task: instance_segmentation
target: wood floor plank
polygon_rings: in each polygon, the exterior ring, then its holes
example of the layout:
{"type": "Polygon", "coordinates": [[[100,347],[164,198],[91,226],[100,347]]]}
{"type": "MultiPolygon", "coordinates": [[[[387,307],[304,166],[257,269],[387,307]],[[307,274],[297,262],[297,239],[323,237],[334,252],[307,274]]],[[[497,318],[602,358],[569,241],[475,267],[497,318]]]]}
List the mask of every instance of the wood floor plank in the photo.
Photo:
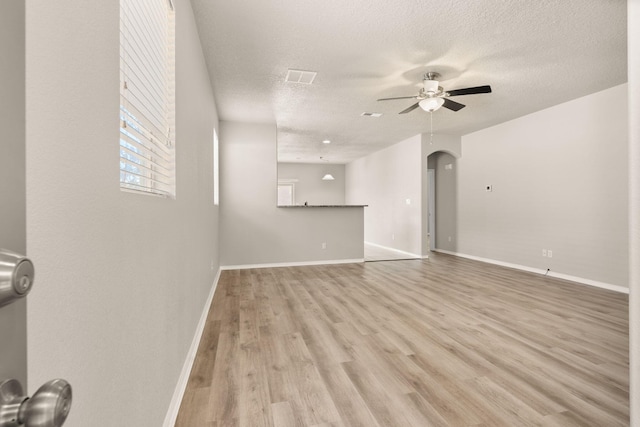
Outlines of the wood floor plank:
{"type": "Polygon", "coordinates": [[[405,414],[410,423],[411,426],[440,427],[446,427],[450,425],[428,401],[417,392],[413,392],[399,397],[404,402],[405,414]]]}
{"type": "Polygon", "coordinates": [[[327,347],[320,342],[316,343],[308,343],[308,347],[320,375],[338,412],[341,419],[345,425],[356,427],[381,427],[373,416],[367,405],[343,369],[340,363],[335,360],[327,347]]]}
{"type": "Polygon", "coordinates": [[[190,376],[189,382],[194,388],[207,387],[211,385],[213,374],[213,370],[215,366],[216,356],[220,331],[220,321],[207,322],[207,323],[202,335],[201,340],[190,376]]]}
{"type": "Polygon", "coordinates": [[[293,414],[293,411],[289,402],[284,401],[282,402],[273,403],[271,406],[274,427],[297,427],[296,419],[293,414]]]}
{"type": "Polygon", "coordinates": [[[290,381],[295,386],[297,397],[296,401],[300,403],[298,410],[304,417],[306,421],[306,425],[312,425],[330,422],[338,421],[340,417],[337,411],[310,353],[301,333],[286,335],[285,348],[290,357],[292,367],[290,381]]]}
{"type": "Polygon", "coordinates": [[[534,426],[542,425],[543,416],[530,407],[528,403],[519,399],[497,384],[487,377],[479,377],[466,381],[466,384],[476,393],[483,396],[483,400],[492,410],[491,412],[503,419],[505,425],[534,426]]]}
{"type": "Polygon", "coordinates": [[[365,402],[379,425],[387,427],[392,427],[396,426],[400,427],[410,425],[405,413],[397,403],[393,395],[389,394],[387,389],[378,380],[374,374],[357,361],[341,363],[342,370],[344,370],[354,386],[365,402]]]}
{"type": "Polygon", "coordinates": [[[205,387],[197,388],[193,387],[186,390],[183,400],[184,403],[179,412],[175,425],[177,427],[187,427],[194,426],[213,427],[217,423],[209,420],[209,415],[207,411],[211,391],[209,387],[205,387]]]}
{"type": "Polygon", "coordinates": [[[180,427],[263,426],[347,427],[552,426],[627,426],[629,422],[628,295],[441,254],[435,254],[429,260],[418,260],[223,271],[217,288],[176,424],[180,427]]]}
{"type": "Polygon", "coordinates": [[[216,421],[222,425],[228,424],[234,426],[239,418],[238,407],[238,403],[240,395],[240,381],[239,374],[240,368],[236,363],[239,359],[240,346],[239,341],[239,331],[220,333],[218,348],[216,355],[216,363],[214,368],[209,405],[210,421],[216,421]]]}

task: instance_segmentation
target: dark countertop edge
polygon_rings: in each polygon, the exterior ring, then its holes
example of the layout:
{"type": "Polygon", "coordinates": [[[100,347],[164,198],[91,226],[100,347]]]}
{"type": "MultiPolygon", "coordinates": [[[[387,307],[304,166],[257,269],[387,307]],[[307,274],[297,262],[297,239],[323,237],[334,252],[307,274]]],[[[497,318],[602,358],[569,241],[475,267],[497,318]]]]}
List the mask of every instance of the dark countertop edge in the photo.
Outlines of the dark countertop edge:
{"type": "Polygon", "coordinates": [[[281,208],[353,208],[368,207],[368,205],[279,205],[276,207],[281,208]]]}

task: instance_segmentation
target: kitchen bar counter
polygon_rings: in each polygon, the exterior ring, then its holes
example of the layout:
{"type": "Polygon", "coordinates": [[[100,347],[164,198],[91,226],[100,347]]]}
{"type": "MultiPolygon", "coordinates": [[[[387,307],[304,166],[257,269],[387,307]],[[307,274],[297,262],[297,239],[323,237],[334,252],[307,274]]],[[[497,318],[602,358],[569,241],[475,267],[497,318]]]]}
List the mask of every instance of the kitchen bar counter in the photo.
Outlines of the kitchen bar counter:
{"type": "Polygon", "coordinates": [[[355,208],[368,207],[368,205],[278,205],[278,208],[355,208]]]}

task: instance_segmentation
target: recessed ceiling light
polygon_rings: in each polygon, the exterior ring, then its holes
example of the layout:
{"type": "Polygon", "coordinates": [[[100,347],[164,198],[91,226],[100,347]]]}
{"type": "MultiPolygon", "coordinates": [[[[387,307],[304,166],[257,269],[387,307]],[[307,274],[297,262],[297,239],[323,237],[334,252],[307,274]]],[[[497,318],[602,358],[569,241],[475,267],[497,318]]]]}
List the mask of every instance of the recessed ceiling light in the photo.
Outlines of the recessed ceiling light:
{"type": "Polygon", "coordinates": [[[366,117],[376,117],[376,118],[381,116],[382,114],[382,113],[364,112],[360,115],[366,117]]]}
{"type": "Polygon", "coordinates": [[[304,84],[312,84],[318,72],[289,69],[288,70],[285,80],[287,82],[299,83],[304,84]]]}
{"type": "Polygon", "coordinates": [[[330,144],[331,142],[330,140],[326,139],[321,142],[324,144],[330,144]]]}

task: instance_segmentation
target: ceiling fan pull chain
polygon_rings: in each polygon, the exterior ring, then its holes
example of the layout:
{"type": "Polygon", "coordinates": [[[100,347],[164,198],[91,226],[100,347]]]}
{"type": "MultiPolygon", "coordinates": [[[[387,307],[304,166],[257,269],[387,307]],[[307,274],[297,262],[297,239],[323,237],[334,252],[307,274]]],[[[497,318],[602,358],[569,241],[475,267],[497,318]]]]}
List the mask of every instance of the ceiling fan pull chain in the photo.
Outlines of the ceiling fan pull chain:
{"type": "Polygon", "coordinates": [[[433,145],[433,111],[431,111],[430,114],[430,144],[433,145]]]}

